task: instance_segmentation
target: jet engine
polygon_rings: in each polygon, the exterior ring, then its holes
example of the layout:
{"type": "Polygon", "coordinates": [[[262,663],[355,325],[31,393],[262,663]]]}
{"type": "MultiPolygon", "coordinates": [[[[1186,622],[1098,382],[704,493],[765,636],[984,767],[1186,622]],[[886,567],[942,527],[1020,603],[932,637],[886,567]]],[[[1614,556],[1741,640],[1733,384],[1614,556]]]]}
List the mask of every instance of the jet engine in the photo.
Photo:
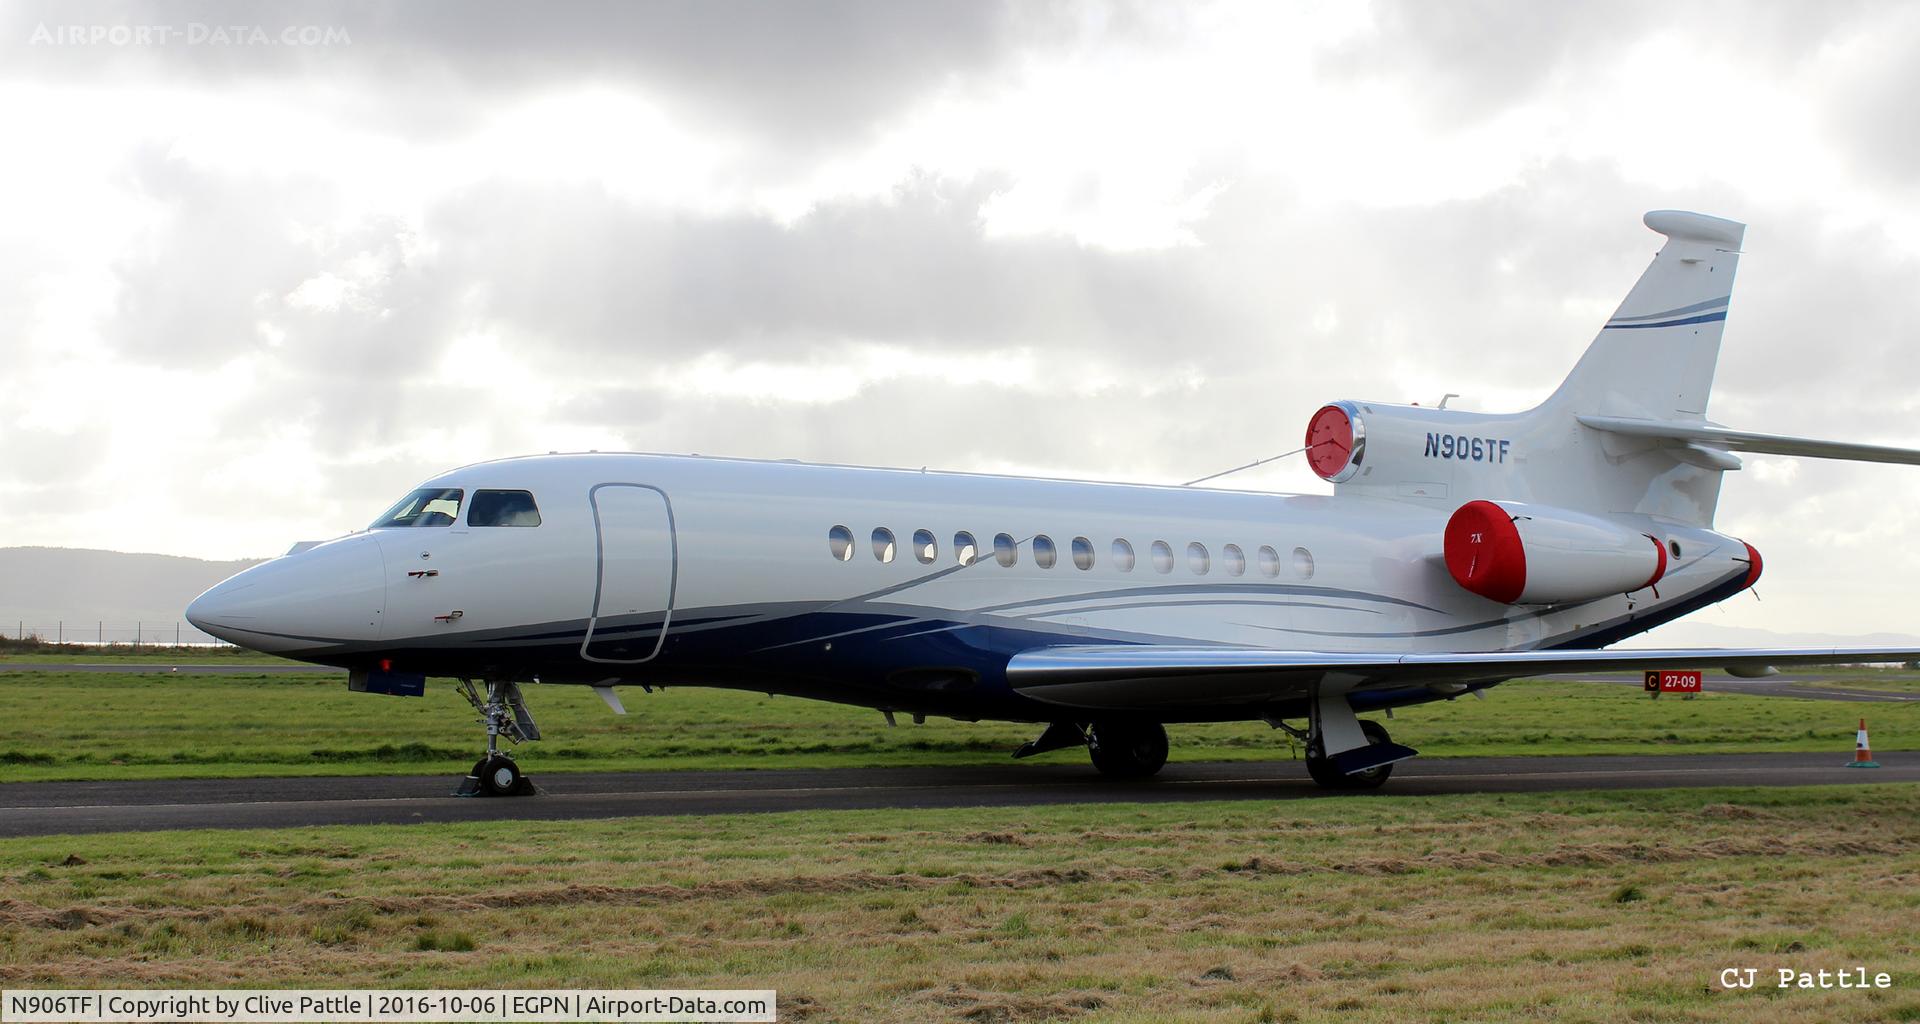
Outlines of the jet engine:
{"type": "Polygon", "coordinates": [[[1465,589],[1488,599],[1511,604],[1553,604],[1588,600],[1640,590],[1658,583],[1667,569],[1667,549],[1658,539],[1605,519],[1555,507],[1508,501],[1473,500],[1459,507],[1448,520],[1443,539],[1444,560],[1452,577],[1465,589]]]}

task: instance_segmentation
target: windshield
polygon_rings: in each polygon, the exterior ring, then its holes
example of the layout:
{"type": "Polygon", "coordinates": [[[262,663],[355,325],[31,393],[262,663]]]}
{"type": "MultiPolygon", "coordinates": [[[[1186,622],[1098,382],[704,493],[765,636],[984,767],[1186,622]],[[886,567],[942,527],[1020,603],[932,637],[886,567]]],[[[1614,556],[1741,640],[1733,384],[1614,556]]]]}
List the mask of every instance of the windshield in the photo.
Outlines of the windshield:
{"type": "Polygon", "coordinates": [[[440,527],[452,525],[456,521],[464,491],[457,488],[424,488],[415,491],[404,498],[371,524],[370,529],[405,527],[440,527]]]}

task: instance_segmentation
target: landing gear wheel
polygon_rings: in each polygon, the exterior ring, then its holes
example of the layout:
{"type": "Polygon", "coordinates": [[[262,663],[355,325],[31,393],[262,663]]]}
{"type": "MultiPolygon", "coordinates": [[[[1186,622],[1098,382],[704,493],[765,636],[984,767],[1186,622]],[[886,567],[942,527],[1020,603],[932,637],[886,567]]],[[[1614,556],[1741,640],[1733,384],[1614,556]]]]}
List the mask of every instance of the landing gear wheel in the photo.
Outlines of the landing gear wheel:
{"type": "Polygon", "coordinates": [[[510,756],[498,752],[488,754],[475,764],[470,774],[463,781],[454,795],[471,797],[522,796],[535,794],[537,790],[510,756]]]}
{"type": "Polygon", "coordinates": [[[1092,762],[1102,774],[1111,778],[1144,779],[1155,774],[1166,764],[1169,747],[1166,733],[1161,723],[1124,720],[1095,721],[1090,729],[1088,748],[1092,762]]]}
{"type": "Polygon", "coordinates": [[[475,767],[474,776],[479,779],[482,788],[488,795],[499,796],[516,795],[524,785],[530,787],[516,762],[512,758],[499,754],[484,757],[475,767]]]}
{"type": "MultiPolygon", "coordinates": [[[[1325,788],[1348,791],[1377,789],[1385,783],[1392,772],[1393,764],[1382,765],[1354,774],[1341,773],[1324,755],[1316,738],[1309,746],[1306,758],[1307,771],[1314,782],[1325,788]]],[[[1385,727],[1372,720],[1360,720],[1359,725],[1369,742],[1376,745],[1390,742],[1390,737],[1385,727]]]]}

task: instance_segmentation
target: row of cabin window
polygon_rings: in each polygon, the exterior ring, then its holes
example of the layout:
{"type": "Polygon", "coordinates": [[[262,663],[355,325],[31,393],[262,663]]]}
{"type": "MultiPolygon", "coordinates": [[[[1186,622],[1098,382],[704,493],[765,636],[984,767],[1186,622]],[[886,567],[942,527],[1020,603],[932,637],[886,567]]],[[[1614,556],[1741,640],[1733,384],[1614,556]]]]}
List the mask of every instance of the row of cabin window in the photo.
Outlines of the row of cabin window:
{"type": "MultiPolygon", "coordinates": [[[[851,561],[855,544],[854,534],[847,526],[835,525],[829,531],[830,553],[837,561],[851,561]]],[[[917,562],[931,565],[938,557],[936,538],[931,531],[923,529],[914,531],[909,548],[917,562]]],[[[882,527],[872,530],[871,541],[874,558],[881,563],[893,563],[898,550],[894,532],[882,527]]],[[[993,557],[1000,566],[1009,567],[1018,564],[1019,544],[1010,534],[1000,533],[993,538],[993,557]]],[[[953,536],[953,549],[956,563],[969,566],[981,557],[974,535],[962,530],[953,536]]],[[[1069,544],[1072,562],[1079,570],[1091,570],[1095,564],[1095,545],[1086,537],[1074,537],[1069,544]]],[[[1055,542],[1044,534],[1030,540],[1035,564],[1049,570],[1059,560],[1055,542]]],[[[1111,562],[1118,571],[1131,573],[1137,561],[1133,546],[1126,539],[1114,539],[1110,547],[1111,562]]],[[[1172,573],[1176,563],[1174,551],[1167,542],[1156,540],[1149,547],[1149,557],[1155,571],[1163,574],[1172,573]]],[[[1188,569],[1196,575],[1207,575],[1213,566],[1210,552],[1204,544],[1192,541],[1186,548],[1188,569]]],[[[1222,549],[1221,566],[1229,576],[1241,576],[1248,570],[1248,561],[1240,545],[1228,544],[1222,549]]],[[[1263,545],[1256,550],[1256,566],[1263,576],[1278,577],[1282,559],[1274,547],[1263,545]]],[[[1314,572],[1313,556],[1302,546],[1292,550],[1292,569],[1299,578],[1310,579],[1314,572]]]]}

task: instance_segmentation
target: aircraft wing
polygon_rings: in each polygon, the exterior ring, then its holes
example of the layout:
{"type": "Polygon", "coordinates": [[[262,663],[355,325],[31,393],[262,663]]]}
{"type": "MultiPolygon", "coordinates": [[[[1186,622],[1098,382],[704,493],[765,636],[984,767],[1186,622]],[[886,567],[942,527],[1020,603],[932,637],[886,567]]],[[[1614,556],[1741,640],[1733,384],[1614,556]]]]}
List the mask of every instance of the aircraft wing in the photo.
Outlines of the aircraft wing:
{"type": "Polygon", "coordinates": [[[1464,653],[1374,654],[1285,651],[1234,647],[1193,647],[1117,644],[1034,648],[1015,655],[1006,669],[1010,685],[1025,696],[1068,707],[1109,710],[1145,710],[1227,704],[1257,704],[1299,697],[1324,681],[1348,690],[1365,686],[1495,682],[1511,678],[1593,672],[1681,668],[1759,670],[1769,666],[1886,663],[1920,660],[1920,649],[1881,647],[1810,649],[1759,649],[1541,650],[1464,653]]]}

